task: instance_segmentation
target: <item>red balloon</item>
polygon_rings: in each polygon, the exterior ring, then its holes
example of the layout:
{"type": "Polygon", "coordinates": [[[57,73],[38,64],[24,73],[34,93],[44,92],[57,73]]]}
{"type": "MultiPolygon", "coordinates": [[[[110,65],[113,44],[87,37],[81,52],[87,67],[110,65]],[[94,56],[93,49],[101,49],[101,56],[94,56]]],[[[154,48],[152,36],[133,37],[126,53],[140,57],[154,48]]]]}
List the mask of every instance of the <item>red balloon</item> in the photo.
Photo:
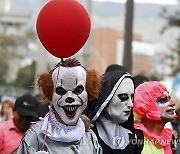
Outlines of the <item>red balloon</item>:
{"type": "Polygon", "coordinates": [[[38,36],[41,42],[48,52],[49,52],[53,55],[60,58],[66,58],[71,56],[78,52],[83,46],[87,40],[90,32],[90,29],[91,25],[89,16],[86,10],[78,1],[74,0],[51,0],[45,4],[41,10],[37,18],[36,24],[36,28],[38,36]]]}

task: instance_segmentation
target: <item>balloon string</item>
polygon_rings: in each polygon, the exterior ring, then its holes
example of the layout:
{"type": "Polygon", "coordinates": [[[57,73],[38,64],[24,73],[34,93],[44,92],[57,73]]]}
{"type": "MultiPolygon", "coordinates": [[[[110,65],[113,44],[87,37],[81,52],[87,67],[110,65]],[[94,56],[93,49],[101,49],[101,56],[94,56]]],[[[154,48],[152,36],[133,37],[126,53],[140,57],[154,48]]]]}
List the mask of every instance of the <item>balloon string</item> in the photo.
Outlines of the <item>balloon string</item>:
{"type": "MultiPolygon", "coordinates": [[[[41,151],[44,151],[44,147],[47,135],[48,125],[50,117],[50,113],[52,112],[52,107],[53,103],[51,99],[50,104],[50,108],[48,114],[48,118],[47,127],[46,128],[44,137],[43,142],[41,149],[41,151]]],[[[59,75],[60,70],[60,66],[59,65],[58,72],[55,85],[53,91],[53,95],[55,92],[56,88],[59,75]]]]}

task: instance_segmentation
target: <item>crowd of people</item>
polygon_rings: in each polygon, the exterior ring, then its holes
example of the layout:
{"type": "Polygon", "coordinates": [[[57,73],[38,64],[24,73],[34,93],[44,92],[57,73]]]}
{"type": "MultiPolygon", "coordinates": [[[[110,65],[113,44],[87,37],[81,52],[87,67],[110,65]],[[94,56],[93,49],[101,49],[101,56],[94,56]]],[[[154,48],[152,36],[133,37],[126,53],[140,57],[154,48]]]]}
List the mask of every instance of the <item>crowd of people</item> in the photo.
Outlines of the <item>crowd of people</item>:
{"type": "Polygon", "coordinates": [[[0,129],[0,154],[11,154],[15,153],[20,154],[30,154],[39,153],[43,154],[60,153],[64,154],[71,153],[73,154],[78,153],[80,154],[85,152],[91,154],[114,154],[118,153],[139,154],[179,154],[180,120],[180,109],[179,100],[173,95],[171,95],[163,84],[157,81],[150,81],[147,77],[139,75],[134,77],[124,68],[118,65],[110,65],[102,76],[98,76],[95,70],[88,70],[83,67],[80,62],[74,59],[67,59],[57,64],[53,70],[39,75],[36,83],[43,94],[34,96],[28,94],[18,97],[14,103],[8,100],[1,102],[0,129]]]}
{"type": "Polygon", "coordinates": [[[1,107],[0,118],[0,154],[97,154],[180,154],[180,106],[180,102],[167,89],[165,85],[158,81],[151,81],[146,76],[140,75],[132,76],[127,69],[122,66],[115,64],[109,65],[103,74],[100,77],[94,69],[87,69],[77,60],[73,58],[69,58],[79,51],[88,39],[90,31],[90,19],[87,12],[79,2],[73,1],[63,1],[53,0],[44,5],[37,18],[36,27],[38,36],[42,44],[48,52],[61,59],[60,61],[51,71],[40,74],[36,79],[35,84],[39,89],[40,94],[33,96],[30,94],[25,94],[19,97],[13,102],[9,100],[4,100],[0,103],[1,107]],[[73,19],[70,14],[77,15],[73,19]],[[59,14],[59,10],[63,12],[59,14]]]}

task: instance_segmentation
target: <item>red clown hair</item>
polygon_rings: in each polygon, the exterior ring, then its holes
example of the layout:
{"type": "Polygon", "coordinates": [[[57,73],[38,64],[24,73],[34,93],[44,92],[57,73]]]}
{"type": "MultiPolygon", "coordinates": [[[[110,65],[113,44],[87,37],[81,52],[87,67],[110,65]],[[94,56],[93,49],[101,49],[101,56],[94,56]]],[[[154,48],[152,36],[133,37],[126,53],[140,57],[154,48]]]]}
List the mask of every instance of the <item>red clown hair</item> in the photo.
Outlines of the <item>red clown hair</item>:
{"type": "MultiPolygon", "coordinates": [[[[98,97],[98,93],[100,85],[100,78],[97,73],[94,69],[90,69],[92,70],[86,70],[86,90],[88,94],[88,100],[91,100],[98,97]]],[[[37,77],[36,84],[40,90],[42,90],[43,93],[46,98],[50,101],[52,100],[52,96],[54,88],[53,82],[52,79],[52,74],[50,73],[43,73],[41,74],[37,77]]]]}

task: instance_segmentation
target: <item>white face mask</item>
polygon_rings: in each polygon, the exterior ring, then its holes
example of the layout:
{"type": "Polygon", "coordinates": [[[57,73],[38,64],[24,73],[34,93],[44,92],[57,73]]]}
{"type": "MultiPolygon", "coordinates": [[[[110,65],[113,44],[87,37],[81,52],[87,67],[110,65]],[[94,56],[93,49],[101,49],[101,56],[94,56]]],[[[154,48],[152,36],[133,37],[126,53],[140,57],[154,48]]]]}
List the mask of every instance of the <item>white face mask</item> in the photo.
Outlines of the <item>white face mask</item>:
{"type": "Polygon", "coordinates": [[[123,123],[127,121],[129,117],[131,112],[131,108],[133,107],[134,89],[134,85],[132,80],[130,78],[126,78],[124,79],[123,79],[115,93],[111,100],[109,104],[108,111],[109,115],[116,121],[119,123],[123,123]]]}
{"type": "Polygon", "coordinates": [[[84,68],[80,66],[72,67],[64,67],[60,66],[59,75],[59,77],[58,74],[58,68],[57,68],[53,71],[52,78],[54,86],[56,85],[56,88],[52,98],[54,108],[61,118],[65,124],[72,125],[73,125],[77,122],[79,117],[87,105],[87,93],[85,88],[86,82],[86,72],[84,68]],[[58,80],[57,77],[57,75],[58,76],[58,80]]]}
{"type": "Polygon", "coordinates": [[[170,98],[169,94],[166,92],[165,93],[166,97],[164,98],[158,99],[157,101],[157,105],[160,112],[162,118],[166,119],[171,120],[175,119],[176,114],[175,113],[175,105],[171,99],[170,98]]]}

